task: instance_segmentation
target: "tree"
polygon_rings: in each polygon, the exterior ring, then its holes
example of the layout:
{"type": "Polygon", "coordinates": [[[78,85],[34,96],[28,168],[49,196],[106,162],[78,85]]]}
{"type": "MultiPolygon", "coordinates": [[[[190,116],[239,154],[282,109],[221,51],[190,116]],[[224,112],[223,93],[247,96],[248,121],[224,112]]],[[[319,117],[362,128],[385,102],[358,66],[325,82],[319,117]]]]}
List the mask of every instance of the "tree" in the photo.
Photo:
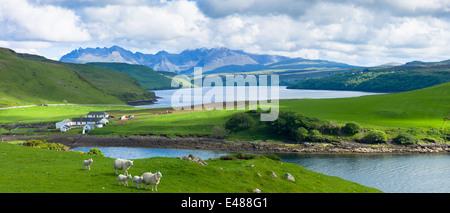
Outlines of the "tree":
{"type": "Polygon", "coordinates": [[[309,139],[312,141],[316,142],[321,140],[322,138],[322,134],[317,130],[314,129],[310,131],[308,135],[309,139]]]}
{"type": "Polygon", "coordinates": [[[241,131],[249,128],[254,122],[252,118],[246,113],[238,113],[234,114],[229,118],[225,124],[225,127],[228,131],[235,132],[241,131]]]}
{"type": "Polygon", "coordinates": [[[293,137],[296,142],[301,142],[306,141],[306,140],[308,137],[308,129],[307,131],[304,127],[300,127],[296,129],[293,134],[293,137]]]}

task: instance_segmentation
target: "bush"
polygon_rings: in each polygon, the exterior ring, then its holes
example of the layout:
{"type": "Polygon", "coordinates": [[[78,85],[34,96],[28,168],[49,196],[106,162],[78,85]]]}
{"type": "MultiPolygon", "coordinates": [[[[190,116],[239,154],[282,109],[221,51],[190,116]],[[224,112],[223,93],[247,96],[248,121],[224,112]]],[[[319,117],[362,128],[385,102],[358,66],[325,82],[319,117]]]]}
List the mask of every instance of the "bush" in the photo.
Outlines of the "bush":
{"type": "Polygon", "coordinates": [[[304,127],[300,127],[296,129],[293,134],[293,137],[296,142],[301,142],[307,140],[308,136],[308,129],[307,131],[304,127]]]}
{"type": "Polygon", "coordinates": [[[344,133],[351,135],[353,135],[359,132],[361,128],[360,127],[359,125],[353,122],[348,122],[350,123],[346,123],[346,124],[343,128],[344,133]]]}
{"type": "Polygon", "coordinates": [[[225,128],[221,126],[214,126],[212,129],[212,137],[215,138],[224,138],[226,137],[226,133],[227,133],[225,128]]]}
{"type": "Polygon", "coordinates": [[[398,136],[393,139],[394,141],[395,142],[401,144],[415,144],[419,142],[419,139],[416,137],[410,134],[406,133],[400,133],[398,136]]]}
{"type": "Polygon", "coordinates": [[[270,123],[273,128],[277,133],[282,134],[287,134],[293,136],[295,139],[296,135],[295,133],[299,127],[302,127],[306,129],[310,129],[311,128],[311,124],[308,118],[299,113],[290,111],[282,111],[281,113],[280,111],[278,118],[274,121],[270,123]]]}
{"type": "Polygon", "coordinates": [[[364,136],[363,140],[366,142],[372,143],[375,142],[385,142],[387,141],[387,137],[385,132],[384,131],[376,130],[371,130],[364,136]]]}
{"type": "Polygon", "coordinates": [[[336,121],[327,121],[321,125],[320,128],[321,132],[325,134],[339,135],[338,134],[340,133],[341,129],[341,128],[337,123],[336,121]]]}
{"type": "Polygon", "coordinates": [[[27,146],[38,147],[45,145],[44,144],[44,142],[40,140],[36,140],[35,139],[27,141],[25,145],[27,146]]]}
{"type": "Polygon", "coordinates": [[[229,118],[225,124],[225,128],[231,132],[236,132],[244,130],[249,128],[254,122],[252,118],[246,113],[238,113],[234,114],[229,118]]]}
{"type": "Polygon", "coordinates": [[[308,135],[308,136],[310,140],[315,142],[320,141],[321,141],[322,137],[322,135],[319,131],[314,129],[315,130],[311,130],[308,135]]]}
{"type": "Polygon", "coordinates": [[[91,148],[89,152],[86,154],[90,155],[94,155],[105,156],[103,155],[101,150],[96,148],[91,148]]]}

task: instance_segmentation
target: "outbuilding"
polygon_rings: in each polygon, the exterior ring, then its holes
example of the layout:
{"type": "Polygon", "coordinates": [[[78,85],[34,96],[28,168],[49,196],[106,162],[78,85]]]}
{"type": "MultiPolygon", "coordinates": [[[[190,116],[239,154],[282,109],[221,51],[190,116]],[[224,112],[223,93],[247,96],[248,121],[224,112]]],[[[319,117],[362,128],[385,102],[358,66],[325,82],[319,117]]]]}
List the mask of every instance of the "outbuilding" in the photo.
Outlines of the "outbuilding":
{"type": "Polygon", "coordinates": [[[66,119],[60,122],[57,122],[56,125],[56,129],[60,129],[62,127],[66,125],[70,126],[71,125],[71,121],[68,119],[66,119]]]}

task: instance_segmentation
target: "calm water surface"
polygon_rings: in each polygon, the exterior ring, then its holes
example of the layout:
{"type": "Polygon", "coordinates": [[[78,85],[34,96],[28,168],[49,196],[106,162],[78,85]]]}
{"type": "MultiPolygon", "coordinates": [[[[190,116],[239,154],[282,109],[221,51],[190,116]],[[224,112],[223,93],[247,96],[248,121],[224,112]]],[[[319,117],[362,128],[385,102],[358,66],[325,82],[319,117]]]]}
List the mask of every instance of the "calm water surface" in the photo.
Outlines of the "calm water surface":
{"type": "MultiPolygon", "coordinates": [[[[284,86],[279,86],[279,99],[296,99],[309,98],[313,99],[334,98],[357,97],[366,95],[370,95],[383,94],[381,93],[376,93],[353,91],[318,90],[289,89],[284,86]]],[[[170,90],[152,90],[156,96],[160,97],[156,103],[151,105],[147,105],[137,106],[138,107],[148,108],[153,107],[172,107],[171,100],[172,96],[178,89],[172,89],[170,90]]],[[[255,89],[258,87],[250,86],[252,87],[246,86],[248,87],[235,86],[235,93],[238,101],[245,100],[265,100],[268,98],[257,97],[249,97],[249,93],[247,89],[251,88],[255,89]]],[[[189,105],[195,104],[197,100],[202,100],[203,96],[197,96],[194,94],[205,94],[213,87],[204,87],[202,88],[185,88],[179,90],[189,91],[191,95],[191,101],[189,105]],[[197,91],[201,90],[201,93],[197,93],[197,91]]],[[[227,96],[224,88],[223,96],[222,101],[230,100],[229,97],[234,98],[231,96],[227,96]]],[[[266,89],[269,99],[270,97],[270,89],[266,89]]],[[[203,103],[210,103],[211,101],[215,102],[215,98],[214,100],[208,100],[203,103]]],[[[264,88],[270,88],[269,86],[264,88]]]]}
{"type": "MultiPolygon", "coordinates": [[[[389,155],[385,154],[373,155],[348,155],[326,154],[320,155],[314,154],[276,154],[282,158],[284,162],[294,163],[313,171],[332,176],[336,176],[367,186],[375,188],[388,193],[450,193],[450,155],[439,154],[429,155],[389,155]]],[[[231,154],[227,152],[196,150],[160,149],[109,147],[95,147],[102,150],[103,154],[107,157],[129,159],[134,159],[156,157],[180,157],[192,154],[203,159],[217,158],[223,155],[231,154]]],[[[92,147],[83,147],[74,149],[76,151],[88,152],[92,147]]]]}

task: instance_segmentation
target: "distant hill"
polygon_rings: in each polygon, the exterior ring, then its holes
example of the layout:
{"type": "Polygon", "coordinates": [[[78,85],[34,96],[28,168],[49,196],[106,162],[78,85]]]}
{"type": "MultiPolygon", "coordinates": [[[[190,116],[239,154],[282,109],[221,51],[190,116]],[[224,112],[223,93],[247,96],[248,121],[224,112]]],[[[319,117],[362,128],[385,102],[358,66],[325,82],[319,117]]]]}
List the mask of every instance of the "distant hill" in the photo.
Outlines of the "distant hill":
{"type": "Polygon", "coordinates": [[[25,54],[19,54],[9,49],[0,48],[0,107],[14,106],[19,105],[32,105],[42,103],[62,103],[64,102],[86,104],[124,104],[129,101],[153,99],[155,96],[153,92],[149,92],[138,85],[137,81],[124,74],[115,71],[102,69],[89,65],[64,63],[50,60],[40,56],[25,54]]]}
{"type": "Polygon", "coordinates": [[[397,92],[414,90],[429,87],[450,81],[450,60],[438,62],[426,62],[414,61],[398,66],[392,66],[386,65],[377,67],[365,68],[356,68],[343,72],[319,78],[312,78],[300,81],[290,85],[288,88],[301,89],[314,89],[337,90],[351,90],[377,92],[397,92]]]}
{"type": "Polygon", "coordinates": [[[171,89],[171,77],[165,75],[161,73],[155,71],[149,67],[143,65],[139,65],[123,63],[106,63],[95,62],[91,63],[86,64],[105,69],[110,70],[114,70],[121,73],[125,74],[136,80],[141,87],[148,90],[159,89],[171,89]]]}
{"type": "Polygon", "coordinates": [[[202,48],[191,50],[186,50],[178,54],[169,53],[165,51],[161,51],[155,54],[145,54],[138,52],[134,53],[118,46],[113,46],[109,48],[79,48],[61,57],[60,61],[74,63],[105,62],[115,62],[144,65],[150,67],[156,71],[166,71],[189,74],[193,72],[194,67],[202,67],[205,74],[218,73],[234,73],[254,71],[273,72],[292,71],[294,70],[322,72],[324,68],[336,70],[339,69],[354,67],[346,64],[320,60],[311,60],[300,58],[291,58],[277,55],[257,54],[253,54],[247,53],[241,50],[231,50],[227,48],[211,48],[213,49],[202,48]]]}

